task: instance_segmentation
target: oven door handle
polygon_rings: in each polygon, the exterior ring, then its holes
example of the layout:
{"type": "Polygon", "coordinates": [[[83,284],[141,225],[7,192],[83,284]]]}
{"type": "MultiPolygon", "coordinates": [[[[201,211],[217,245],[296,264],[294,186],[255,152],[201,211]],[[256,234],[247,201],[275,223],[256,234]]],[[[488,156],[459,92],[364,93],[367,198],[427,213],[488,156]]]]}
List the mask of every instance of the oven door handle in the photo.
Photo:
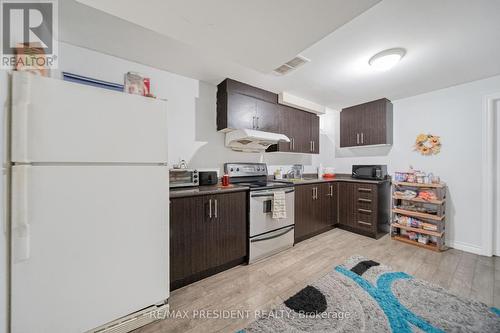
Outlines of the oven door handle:
{"type": "Polygon", "coordinates": [[[278,234],[263,238],[253,239],[249,241],[252,243],[268,240],[280,237],[288,233],[293,230],[294,230],[294,226],[293,226],[283,232],[278,234]]]}
{"type": "MultiPolygon", "coordinates": [[[[273,192],[264,192],[266,193],[261,193],[251,194],[251,197],[271,197],[273,196],[273,192]]],[[[294,189],[290,189],[285,191],[285,194],[294,192],[296,190],[294,189]]]]}

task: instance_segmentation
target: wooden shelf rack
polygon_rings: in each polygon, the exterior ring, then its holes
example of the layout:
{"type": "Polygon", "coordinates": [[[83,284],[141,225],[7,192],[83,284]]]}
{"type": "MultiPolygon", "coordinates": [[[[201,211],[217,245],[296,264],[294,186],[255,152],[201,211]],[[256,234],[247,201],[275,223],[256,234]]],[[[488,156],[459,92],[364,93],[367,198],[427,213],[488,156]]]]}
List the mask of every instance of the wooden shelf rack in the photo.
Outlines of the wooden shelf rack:
{"type": "Polygon", "coordinates": [[[447,187],[444,183],[434,184],[426,184],[402,182],[393,182],[392,209],[391,238],[398,241],[439,252],[445,250],[445,225],[446,217],[445,212],[447,187]],[[436,230],[429,230],[398,223],[397,216],[405,216],[418,219],[425,223],[436,225],[436,230]],[[433,191],[438,198],[434,200],[427,200],[417,197],[413,198],[409,198],[396,194],[396,191],[404,191],[411,190],[417,192],[417,196],[420,191],[433,191]],[[407,233],[417,233],[419,235],[424,235],[431,238],[427,244],[409,238],[407,233]],[[411,210],[416,207],[422,207],[427,208],[431,207],[433,212],[436,211],[436,215],[415,210],[413,210],[411,210]]]}
{"type": "Polygon", "coordinates": [[[395,240],[403,242],[409,244],[421,247],[438,252],[442,251],[441,250],[437,245],[429,243],[430,244],[425,244],[417,242],[419,241],[412,240],[406,237],[402,236],[392,236],[391,238],[395,240]]]}
{"type": "Polygon", "coordinates": [[[406,187],[428,188],[445,188],[447,184],[443,183],[419,183],[399,182],[393,182],[393,185],[401,187],[401,186],[406,187]]]}
{"type": "Polygon", "coordinates": [[[393,208],[393,212],[399,214],[424,219],[436,221],[442,221],[445,217],[445,215],[436,215],[414,211],[396,208],[393,208]]]}
{"type": "Polygon", "coordinates": [[[409,201],[413,202],[426,203],[441,205],[445,202],[444,198],[443,200],[426,200],[418,198],[406,198],[401,196],[393,195],[393,199],[409,201]]]}

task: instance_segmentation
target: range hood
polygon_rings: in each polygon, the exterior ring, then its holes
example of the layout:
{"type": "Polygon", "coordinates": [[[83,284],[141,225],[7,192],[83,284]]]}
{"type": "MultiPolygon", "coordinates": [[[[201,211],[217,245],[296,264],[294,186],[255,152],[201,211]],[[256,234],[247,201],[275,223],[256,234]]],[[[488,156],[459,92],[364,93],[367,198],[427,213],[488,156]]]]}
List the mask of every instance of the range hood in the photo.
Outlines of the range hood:
{"type": "Polygon", "coordinates": [[[236,151],[247,152],[262,152],[271,145],[276,144],[279,142],[290,142],[290,139],[285,135],[249,129],[240,129],[226,133],[226,139],[225,137],[226,146],[231,148],[236,151]]]}

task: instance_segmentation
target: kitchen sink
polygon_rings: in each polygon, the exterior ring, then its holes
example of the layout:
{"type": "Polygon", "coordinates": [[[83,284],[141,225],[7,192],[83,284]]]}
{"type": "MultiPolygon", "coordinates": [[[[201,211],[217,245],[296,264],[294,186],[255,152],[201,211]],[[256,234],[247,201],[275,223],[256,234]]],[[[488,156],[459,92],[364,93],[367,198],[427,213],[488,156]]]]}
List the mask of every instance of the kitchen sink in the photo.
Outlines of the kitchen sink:
{"type": "Polygon", "coordinates": [[[306,181],[310,181],[317,180],[317,178],[313,177],[307,177],[303,178],[288,178],[285,180],[294,183],[298,183],[306,181]]]}

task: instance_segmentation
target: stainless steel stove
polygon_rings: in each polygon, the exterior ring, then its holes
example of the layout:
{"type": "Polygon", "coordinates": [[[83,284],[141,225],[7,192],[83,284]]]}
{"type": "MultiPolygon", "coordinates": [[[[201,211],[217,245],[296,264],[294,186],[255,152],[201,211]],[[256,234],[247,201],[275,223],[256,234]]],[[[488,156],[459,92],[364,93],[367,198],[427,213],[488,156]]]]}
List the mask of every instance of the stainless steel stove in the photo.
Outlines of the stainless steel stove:
{"type": "Polygon", "coordinates": [[[293,182],[269,180],[267,166],[265,163],[224,163],[224,172],[229,175],[231,183],[249,187],[251,191],[276,188],[293,187],[293,182]]]}
{"type": "Polygon", "coordinates": [[[249,248],[249,263],[259,260],[293,246],[294,240],[294,188],[293,183],[284,181],[273,181],[268,179],[267,165],[264,163],[226,163],[224,166],[224,172],[230,176],[230,183],[250,187],[250,219],[249,248]],[[285,192],[285,206],[286,218],[273,219],[273,212],[274,194],[277,192],[285,192]]]}
{"type": "Polygon", "coordinates": [[[289,182],[268,181],[264,181],[246,182],[236,183],[232,181],[233,184],[235,184],[243,186],[248,186],[250,189],[252,191],[265,189],[280,188],[286,187],[293,186],[293,183],[289,182]]]}

